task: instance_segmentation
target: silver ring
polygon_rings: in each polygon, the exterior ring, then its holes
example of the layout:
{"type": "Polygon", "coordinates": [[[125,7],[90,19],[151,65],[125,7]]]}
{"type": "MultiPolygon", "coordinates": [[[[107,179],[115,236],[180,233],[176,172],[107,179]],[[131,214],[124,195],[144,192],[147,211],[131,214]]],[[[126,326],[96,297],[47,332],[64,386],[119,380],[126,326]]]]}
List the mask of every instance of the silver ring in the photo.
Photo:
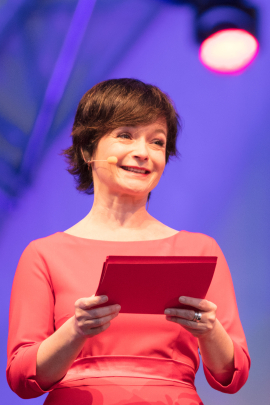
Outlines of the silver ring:
{"type": "Polygon", "coordinates": [[[203,314],[199,312],[195,312],[194,315],[194,317],[192,321],[199,322],[201,319],[202,315],[203,314]]]}

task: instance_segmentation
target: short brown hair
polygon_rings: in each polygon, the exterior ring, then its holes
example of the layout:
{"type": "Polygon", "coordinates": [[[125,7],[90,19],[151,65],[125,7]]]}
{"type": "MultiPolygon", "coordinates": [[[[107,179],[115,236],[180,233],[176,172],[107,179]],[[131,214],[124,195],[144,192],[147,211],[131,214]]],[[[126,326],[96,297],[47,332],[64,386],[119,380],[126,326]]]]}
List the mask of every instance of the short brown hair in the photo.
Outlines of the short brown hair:
{"type": "Polygon", "coordinates": [[[168,131],[166,149],[166,164],[170,157],[178,155],[176,144],[177,135],[180,128],[180,118],[176,111],[170,98],[157,87],[143,82],[136,79],[124,78],[104,81],[96,85],[86,92],[80,101],[76,113],[71,135],[73,142],[72,146],[64,150],[63,154],[66,158],[69,164],[68,172],[75,176],[78,190],[83,191],[88,194],[93,194],[93,181],[91,169],[89,169],[82,156],[81,150],[87,150],[91,157],[96,150],[99,140],[105,135],[119,127],[126,126],[134,126],[148,124],[154,122],[159,118],[165,118],[168,131]]]}

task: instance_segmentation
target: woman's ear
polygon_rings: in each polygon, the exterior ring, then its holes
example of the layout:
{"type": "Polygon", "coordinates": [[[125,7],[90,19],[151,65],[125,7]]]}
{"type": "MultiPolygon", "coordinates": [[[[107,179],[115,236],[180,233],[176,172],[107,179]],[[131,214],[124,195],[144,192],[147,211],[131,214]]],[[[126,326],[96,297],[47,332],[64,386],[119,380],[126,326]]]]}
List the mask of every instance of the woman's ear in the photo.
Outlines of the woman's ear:
{"type": "Polygon", "coordinates": [[[86,163],[90,162],[91,161],[91,157],[88,151],[87,150],[83,150],[81,147],[81,155],[83,159],[85,162],[86,163]]]}

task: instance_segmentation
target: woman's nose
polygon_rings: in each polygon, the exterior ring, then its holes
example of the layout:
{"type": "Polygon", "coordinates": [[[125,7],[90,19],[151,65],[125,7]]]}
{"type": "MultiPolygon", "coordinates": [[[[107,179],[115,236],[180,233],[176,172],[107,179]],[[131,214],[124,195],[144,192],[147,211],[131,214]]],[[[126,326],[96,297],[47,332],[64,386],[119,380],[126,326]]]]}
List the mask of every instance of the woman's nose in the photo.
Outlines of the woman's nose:
{"type": "Polygon", "coordinates": [[[134,157],[138,158],[142,160],[148,160],[149,156],[148,149],[146,144],[145,141],[140,141],[136,142],[136,145],[133,152],[134,157]]]}

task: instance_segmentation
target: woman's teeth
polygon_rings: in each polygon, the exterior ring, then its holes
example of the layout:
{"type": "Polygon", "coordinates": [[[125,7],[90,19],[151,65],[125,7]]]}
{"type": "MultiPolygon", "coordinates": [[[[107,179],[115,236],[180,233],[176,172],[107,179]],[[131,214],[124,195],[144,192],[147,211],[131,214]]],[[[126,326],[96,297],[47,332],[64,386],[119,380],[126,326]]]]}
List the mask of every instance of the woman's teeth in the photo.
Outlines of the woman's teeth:
{"type": "Polygon", "coordinates": [[[148,173],[148,171],[143,169],[138,168],[134,168],[130,167],[122,166],[122,170],[123,168],[124,170],[133,172],[138,173],[144,174],[148,173]]]}

